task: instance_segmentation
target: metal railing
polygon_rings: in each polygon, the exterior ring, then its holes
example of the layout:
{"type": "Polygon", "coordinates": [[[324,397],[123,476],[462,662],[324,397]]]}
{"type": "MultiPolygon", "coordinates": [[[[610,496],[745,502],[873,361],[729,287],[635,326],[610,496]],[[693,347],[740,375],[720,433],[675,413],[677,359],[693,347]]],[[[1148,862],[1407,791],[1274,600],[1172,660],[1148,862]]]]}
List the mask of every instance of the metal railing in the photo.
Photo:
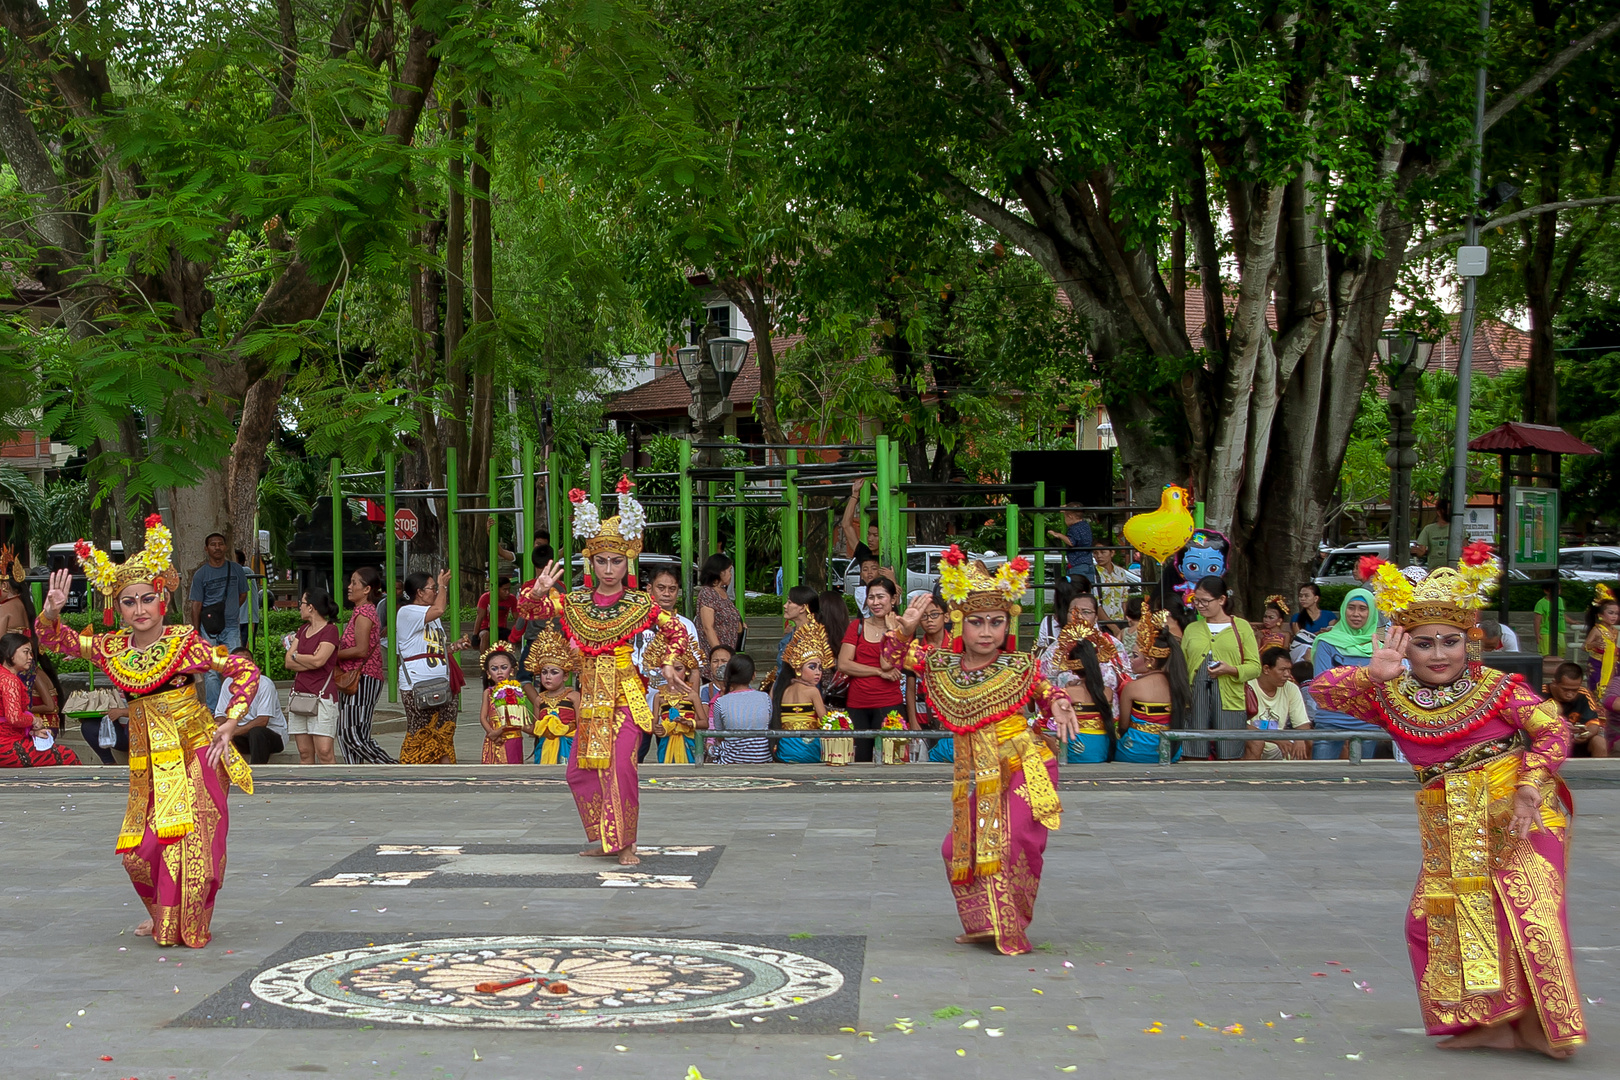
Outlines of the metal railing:
{"type": "MultiPolygon", "coordinates": [[[[814,729],[797,731],[778,729],[750,730],[710,730],[696,731],[692,737],[699,739],[725,739],[752,738],[779,740],[792,738],[821,740],[836,739],[906,739],[938,740],[954,737],[951,731],[892,729],[849,731],[814,729]]],[[[882,765],[881,754],[875,753],[872,764],[882,765]]],[[[695,764],[706,764],[706,755],[700,754],[695,764]]]]}
{"type": "Polygon", "coordinates": [[[1364,760],[1363,743],[1392,743],[1392,737],[1388,732],[1356,731],[1337,729],[1314,728],[1310,729],[1273,730],[1240,729],[1234,730],[1204,729],[1195,730],[1175,729],[1160,734],[1159,765],[1171,765],[1176,743],[1194,741],[1253,741],[1274,742],[1297,741],[1323,741],[1346,742],[1350,743],[1349,764],[1360,765],[1364,760]]]}

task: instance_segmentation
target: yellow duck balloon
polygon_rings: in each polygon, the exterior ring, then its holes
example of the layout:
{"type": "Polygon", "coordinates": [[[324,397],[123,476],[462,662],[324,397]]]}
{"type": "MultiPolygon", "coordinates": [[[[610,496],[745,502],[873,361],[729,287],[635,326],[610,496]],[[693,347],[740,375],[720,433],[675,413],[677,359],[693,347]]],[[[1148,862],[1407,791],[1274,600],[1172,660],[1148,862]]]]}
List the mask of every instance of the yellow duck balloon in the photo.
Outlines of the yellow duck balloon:
{"type": "Polygon", "coordinates": [[[1162,562],[1186,546],[1194,530],[1194,520],[1190,510],[1191,494],[1187,489],[1176,485],[1164,485],[1159,508],[1153,511],[1136,515],[1127,520],[1123,528],[1124,539],[1133,547],[1156,561],[1162,562]]]}

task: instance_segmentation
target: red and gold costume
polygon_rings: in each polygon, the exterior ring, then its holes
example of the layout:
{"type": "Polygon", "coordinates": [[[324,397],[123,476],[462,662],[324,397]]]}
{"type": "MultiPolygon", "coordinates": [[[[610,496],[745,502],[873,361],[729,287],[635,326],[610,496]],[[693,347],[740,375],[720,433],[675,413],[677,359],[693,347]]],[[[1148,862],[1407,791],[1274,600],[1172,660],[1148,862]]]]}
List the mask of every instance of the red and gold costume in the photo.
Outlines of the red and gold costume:
{"type": "MultiPolygon", "coordinates": [[[[201,947],[208,943],[213,906],[224,872],[228,823],[226,795],[229,782],[251,794],[252,780],[249,766],[229,743],[220,763],[210,769],[205,755],[218,722],[198,696],[204,673],[222,674],[232,693],[226,716],[235,721],[245,714],[258,687],[259,669],[245,657],[231,656],[225,647],[208,644],[190,626],[170,626],[146,648],[133,648],[127,628],[103,634],[76,630],[41,615],[36,625],[36,638],[42,646],[95,663],[129,699],[129,798],[115,849],[123,855],[126,872],[153,919],[156,944],[201,947]]],[[[131,584],[148,584],[160,591],[179,583],[169,558],[169,532],[156,515],[148,518],[145,551],[118,566],[83,541],[77,545],[90,582],[115,603],[119,592],[131,584]]]]}
{"type": "MultiPolygon", "coordinates": [[[[1416,799],[1424,858],[1406,918],[1407,939],[1426,1029],[1431,1035],[1450,1035],[1536,1013],[1554,1050],[1585,1042],[1584,1019],[1575,977],[1566,908],[1567,841],[1574,803],[1557,772],[1567,756],[1571,737],[1553,702],[1544,702],[1519,678],[1470,662],[1459,679],[1442,687],[1423,683],[1407,672],[1386,683],[1375,682],[1367,668],[1335,667],[1314,680],[1311,689],[1321,705],[1385,727],[1413,765],[1421,787],[1416,799]],[[1539,826],[1524,840],[1510,833],[1513,798],[1520,785],[1533,785],[1540,793],[1539,826]]],[[[1472,631],[1481,591],[1472,581],[1496,581],[1495,562],[1476,552],[1459,568],[1440,568],[1415,587],[1399,584],[1381,567],[1372,583],[1380,609],[1404,626],[1444,625],[1472,631]]]]}
{"type": "Polygon", "coordinates": [[[33,744],[33,730],[36,719],[30,707],[30,693],[21,678],[8,668],[0,666],[0,768],[20,768],[80,764],[79,759],[72,749],[56,743],[46,750],[38,750],[33,744]]]}
{"type": "Polygon", "coordinates": [[[533,758],[535,763],[552,765],[566,763],[569,758],[576,719],[576,711],[570,696],[571,690],[565,685],[551,691],[542,689],[538,675],[546,666],[555,666],[565,674],[573,670],[576,658],[564,636],[552,630],[546,630],[539,633],[531,644],[527,659],[527,669],[536,675],[533,692],[536,700],[536,714],[533,731],[536,740],[533,758]]]}
{"type": "MultiPolygon", "coordinates": [[[[518,617],[528,620],[558,619],[577,658],[578,687],[581,697],[567,772],[568,782],[588,838],[601,844],[604,852],[617,852],[636,843],[639,809],[636,754],[641,732],[652,732],[652,716],[647,699],[647,685],[633,663],[633,640],[644,630],[655,627],[673,655],[684,651],[688,637],[678,618],[655,605],[647,592],[631,588],[611,598],[593,592],[587,573],[586,587],[563,595],[554,589],[538,597],[527,591],[519,597],[518,617]]],[[[592,555],[614,551],[633,561],[640,552],[644,512],[630,494],[627,480],[619,484],[620,515],[604,521],[578,488],[571,492],[574,536],[583,540],[587,566],[592,555]]],[[[531,649],[530,670],[535,671],[535,655],[531,649]]]]}
{"type": "Polygon", "coordinates": [[[516,680],[507,679],[489,688],[490,714],[496,730],[485,736],[480,759],[482,764],[519,764],[523,762],[524,736],[532,727],[529,708],[523,687],[516,680]]]}
{"type": "MultiPolygon", "coordinates": [[[[892,630],[883,641],[882,664],[917,673],[931,714],[954,733],[954,779],[952,791],[952,829],[941,847],[962,925],[967,934],[993,933],[998,950],[1011,956],[1032,951],[1027,935],[1039,884],[1048,830],[1059,827],[1061,805],[1056,792],[1057,772],[1054,756],[1032,727],[1031,706],[1047,706],[1059,692],[1038,675],[1032,655],[1005,651],[984,667],[968,672],[959,653],[903,639],[892,630]]],[[[950,607],[955,631],[959,631],[964,613],[1008,609],[1015,620],[1026,571],[1011,564],[992,579],[965,564],[944,564],[941,575],[942,594],[950,607]]]]}

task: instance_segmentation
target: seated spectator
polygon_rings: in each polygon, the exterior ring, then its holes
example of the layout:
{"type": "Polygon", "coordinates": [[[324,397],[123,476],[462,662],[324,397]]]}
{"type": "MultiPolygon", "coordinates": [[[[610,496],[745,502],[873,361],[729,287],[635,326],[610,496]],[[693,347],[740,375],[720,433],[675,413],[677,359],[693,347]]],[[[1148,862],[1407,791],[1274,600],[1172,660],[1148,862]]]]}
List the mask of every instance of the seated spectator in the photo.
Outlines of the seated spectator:
{"type": "Polygon", "coordinates": [[[1483,634],[1483,652],[1503,651],[1516,652],[1520,651],[1520,643],[1515,631],[1493,618],[1481,619],[1481,627],[1483,634]]]}
{"type": "MultiPolygon", "coordinates": [[[[513,592],[514,578],[502,572],[497,579],[497,620],[496,639],[506,639],[512,622],[516,615],[517,599],[513,592]]],[[[478,616],[475,634],[480,655],[488,649],[492,640],[490,633],[490,594],[485,590],[477,600],[478,616]]]]}
{"type": "MultiPolygon", "coordinates": [[[[281,753],[286,747],[288,736],[287,721],[282,709],[274,682],[261,672],[257,688],[247,711],[238,723],[238,729],[231,739],[237,750],[253,765],[267,764],[273,755],[281,753]]],[[[230,687],[225,685],[213,709],[216,719],[223,723],[230,701],[230,687]]],[[[233,650],[233,654],[251,658],[249,650],[244,646],[233,650]]]]}
{"type": "MultiPolygon", "coordinates": [[[[714,702],[710,710],[710,727],[715,730],[767,730],[771,724],[771,696],[751,687],[755,672],[755,665],[748,654],[734,654],[726,667],[724,677],[725,692],[714,702]]],[[[751,764],[771,762],[772,756],[768,739],[723,739],[720,748],[720,762],[724,764],[742,763],[751,764]]]]}
{"type": "Polygon", "coordinates": [[[34,661],[32,644],[29,638],[18,632],[9,632],[0,637],[0,768],[20,768],[80,764],[73,749],[57,744],[53,730],[45,718],[36,718],[29,708],[30,694],[22,678],[31,670],[34,661]]]}
{"type": "Polygon", "coordinates": [[[1609,740],[1605,725],[1604,713],[1585,685],[1584,674],[1579,665],[1567,662],[1558,667],[1554,677],[1544,689],[1544,694],[1557,705],[1560,715],[1572,729],[1571,756],[1587,756],[1595,758],[1609,757],[1609,740]]]}
{"type": "MultiPolygon", "coordinates": [[[[1304,697],[1294,679],[1288,650],[1280,646],[1273,646],[1262,650],[1260,675],[1247,683],[1253,705],[1248,722],[1249,728],[1259,730],[1307,729],[1313,725],[1307,715],[1304,697]]],[[[1248,760],[1304,759],[1306,744],[1298,741],[1276,742],[1247,742],[1243,757],[1248,760]]]]}

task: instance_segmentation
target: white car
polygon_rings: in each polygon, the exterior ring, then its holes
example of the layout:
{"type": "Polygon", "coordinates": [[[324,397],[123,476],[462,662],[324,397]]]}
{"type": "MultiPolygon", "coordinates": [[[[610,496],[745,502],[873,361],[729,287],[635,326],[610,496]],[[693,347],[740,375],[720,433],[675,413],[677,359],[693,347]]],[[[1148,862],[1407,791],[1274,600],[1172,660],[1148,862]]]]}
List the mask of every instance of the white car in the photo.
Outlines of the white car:
{"type": "Polygon", "coordinates": [[[1560,576],[1595,582],[1620,582],[1620,547],[1604,546],[1600,547],[1562,547],[1559,552],[1559,564],[1560,576]]]}

